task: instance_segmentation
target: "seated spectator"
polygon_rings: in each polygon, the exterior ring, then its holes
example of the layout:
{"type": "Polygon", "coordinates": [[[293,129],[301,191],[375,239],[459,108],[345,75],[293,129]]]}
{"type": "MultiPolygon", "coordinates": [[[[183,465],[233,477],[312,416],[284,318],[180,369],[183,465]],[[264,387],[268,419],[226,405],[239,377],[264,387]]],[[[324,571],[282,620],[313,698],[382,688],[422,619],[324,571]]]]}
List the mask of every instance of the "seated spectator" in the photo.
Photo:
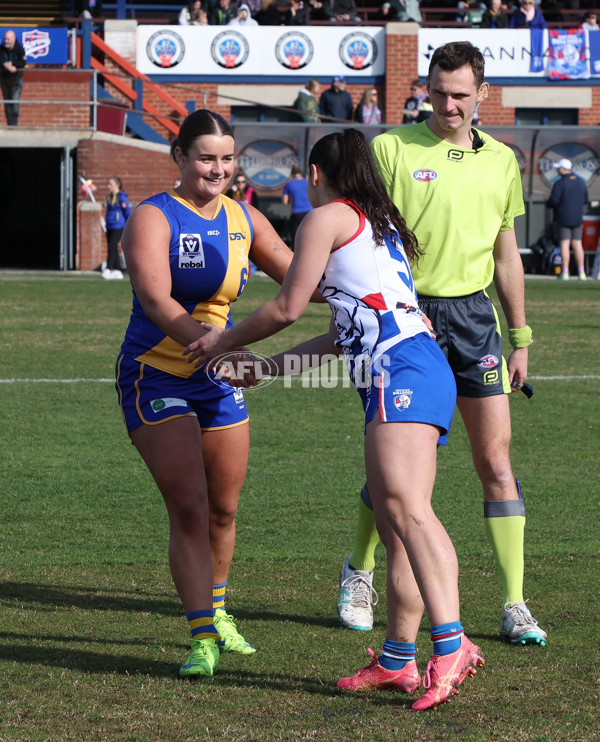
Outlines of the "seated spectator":
{"type": "Polygon", "coordinates": [[[252,18],[249,6],[246,3],[242,3],[237,11],[237,15],[229,21],[227,25],[236,26],[243,26],[247,27],[252,26],[259,26],[258,22],[252,18]]]}
{"type": "Polygon", "coordinates": [[[303,0],[290,0],[290,7],[285,14],[285,25],[310,25],[310,7],[304,4],[303,0]]]}
{"type": "Polygon", "coordinates": [[[600,26],[598,24],[596,11],[590,10],[585,13],[582,23],[580,27],[585,30],[592,31],[600,30],[600,26]]]}
{"type": "Polygon", "coordinates": [[[414,79],[410,86],[410,96],[406,99],[403,112],[403,124],[416,124],[419,113],[419,109],[427,94],[424,86],[420,79],[414,79]]]}
{"type": "Polygon", "coordinates": [[[308,0],[308,4],[310,8],[311,19],[321,21],[328,20],[328,15],[326,6],[327,0],[325,4],[322,0],[308,0]]]}
{"type": "Polygon", "coordinates": [[[329,14],[328,19],[332,22],[355,21],[359,21],[361,20],[357,13],[357,9],[355,0],[329,0],[328,5],[328,10],[329,14]]]}
{"type": "Polygon", "coordinates": [[[321,87],[319,81],[312,77],[307,83],[305,87],[300,90],[296,99],[292,107],[298,111],[298,116],[302,121],[315,123],[320,121],[319,112],[319,102],[316,97],[320,94],[321,87]]]}
{"type": "Polygon", "coordinates": [[[319,102],[319,108],[321,115],[328,116],[348,121],[352,121],[353,111],[353,107],[352,98],[345,88],[346,84],[345,77],[336,74],[333,78],[331,87],[322,93],[319,102]]]}
{"type": "Polygon", "coordinates": [[[487,7],[481,0],[459,0],[457,6],[459,10],[467,10],[467,13],[458,13],[455,18],[455,22],[470,22],[474,25],[479,25],[482,16],[487,7]]]}
{"type": "Polygon", "coordinates": [[[509,24],[509,17],[502,6],[501,0],[490,0],[489,7],[483,14],[481,24],[481,28],[508,28],[509,24]]]}
{"type": "Polygon", "coordinates": [[[510,19],[509,27],[517,29],[522,28],[547,28],[546,21],[541,11],[535,5],[533,0],[520,0],[520,7],[514,11],[510,19]]]}
{"type": "Polygon", "coordinates": [[[398,21],[398,8],[395,3],[389,2],[384,2],[381,6],[377,18],[378,20],[382,20],[388,22],[393,22],[398,21]]]}
{"type": "Polygon", "coordinates": [[[201,0],[193,0],[180,11],[178,18],[178,25],[201,25],[200,18],[202,10],[202,4],[201,0]]]}
{"type": "Polygon", "coordinates": [[[374,87],[370,87],[365,90],[361,100],[354,111],[354,121],[364,124],[376,125],[382,123],[382,113],[378,106],[378,92],[374,87]]]}
{"type": "Polygon", "coordinates": [[[402,22],[413,21],[419,23],[421,23],[423,19],[420,10],[420,0],[396,0],[400,6],[398,10],[398,21],[402,22]]]}
{"type": "Polygon", "coordinates": [[[254,16],[259,25],[264,26],[278,26],[284,24],[284,19],[282,14],[279,10],[277,0],[262,0],[261,5],[261,10],[254,16]]]}
{"type": "Polygon", "coordinates": [[[214,25],[227,25],[231,20],[237,16],[237,8],[231,5],[231,0],[219,0],[219,4],[213,11],[209,13],[209,24],[214,25]]]}

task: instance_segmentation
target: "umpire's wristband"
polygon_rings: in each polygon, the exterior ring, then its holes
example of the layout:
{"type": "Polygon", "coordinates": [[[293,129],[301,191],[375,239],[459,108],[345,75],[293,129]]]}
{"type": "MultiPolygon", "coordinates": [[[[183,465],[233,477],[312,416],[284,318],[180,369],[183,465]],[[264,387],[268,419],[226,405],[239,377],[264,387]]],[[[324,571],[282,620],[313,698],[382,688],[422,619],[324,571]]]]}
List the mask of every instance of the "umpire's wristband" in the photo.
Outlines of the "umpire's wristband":
{"type": "Polygon", "coordinates": [[[508,331],[509,341],[512,347],[516,349],[519,348],[523,348],[527,347],[533,343],[533,335],[531,326],[527,325],[523,328],[509,329],[508,331]]]}

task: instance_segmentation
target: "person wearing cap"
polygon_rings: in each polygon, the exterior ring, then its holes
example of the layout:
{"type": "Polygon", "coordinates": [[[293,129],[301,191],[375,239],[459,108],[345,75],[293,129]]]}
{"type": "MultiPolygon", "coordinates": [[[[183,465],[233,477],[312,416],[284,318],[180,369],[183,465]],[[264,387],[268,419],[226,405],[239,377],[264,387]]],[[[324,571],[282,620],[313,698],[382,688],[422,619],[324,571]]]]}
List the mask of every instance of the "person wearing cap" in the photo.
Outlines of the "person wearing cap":
{"type": "Polygon", "coordinates": [[[322,116],[327,116],[342,120],[351,121],[353,116],[353,104],[351,96],[346,90],[346,82],[344,76],[336,75],[333,78],[331,87],[322,93],[319,102],[319,111],[322,116]]]}
{"type": "Polygon", "coordinates": [[[572,247],[580,280],[586,280],[584,254],[582,240],[584,208],[589,201],[587,189],[584,180],[572,172],[572,162],[566,158],[562,158],[553,165],[560,177],[554,182],[551,193],[546,205],[554,209],[554,221],[560,248],[562,268],[560,280],[569,280],[570,247],[572,247]]]}

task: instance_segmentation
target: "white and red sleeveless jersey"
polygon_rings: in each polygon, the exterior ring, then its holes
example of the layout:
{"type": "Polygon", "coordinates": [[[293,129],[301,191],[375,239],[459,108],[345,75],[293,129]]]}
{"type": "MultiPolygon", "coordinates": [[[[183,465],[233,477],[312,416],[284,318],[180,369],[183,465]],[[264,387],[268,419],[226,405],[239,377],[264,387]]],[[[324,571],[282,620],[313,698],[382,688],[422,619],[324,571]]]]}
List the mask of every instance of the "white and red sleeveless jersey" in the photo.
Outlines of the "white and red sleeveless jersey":
{"type": "Polygon", "coordinates": [[[343,348],[351,378],[355,383],[355,366],[368,367],[388,349],[402,341],[423,332],[428,332],[419,309],[411,269],[399,235],[395,244],[388,236],[382,245],[376,244],[370,223],[356,205],[346,200],[339,200],[356,209],[360,219],[359,227],[351,239],[332,251],[318,288],[330,305],[339,339],[336,343],[343,348]]]}

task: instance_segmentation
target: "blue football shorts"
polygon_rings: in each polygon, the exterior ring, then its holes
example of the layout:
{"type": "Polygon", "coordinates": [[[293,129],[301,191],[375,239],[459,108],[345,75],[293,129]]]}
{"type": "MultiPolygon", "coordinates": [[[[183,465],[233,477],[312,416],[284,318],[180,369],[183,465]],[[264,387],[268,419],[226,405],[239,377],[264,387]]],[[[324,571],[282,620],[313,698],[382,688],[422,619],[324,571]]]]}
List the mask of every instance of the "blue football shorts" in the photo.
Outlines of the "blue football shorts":
{"type": "Polygon", "coordinates": [[[419,307],[429,318],[436,334],[436,340],[448,360],[455,377],[458,395],[473,398],[480,398],[510,393],[510,386],[506,362],[502,355],[502,341],[497,314],[491,301],[483,290],[472,295],[450,298],[419,296],[419,307]]]}
{"type": "Polygon", "coordinates": [[[116,388],[126,427],[129,432],[142,425],[156,425],[183,416],[196,416],[202,431],[218,430],[237,426],[249,420],[243,390],[221,382],[214,382],[202,369],[187,379],[160,371],[121,352],[116,363],[116,388]]]}
{"type": "Polygon", "coordinates": [[[358,387],[365,412],[365,425],[372,420],[378,410],[383,422],[415,422],[438,426],[442,431],[439,441],[439,445],[445,445],[452,420],[456,402],[456,386],[452,372],[443,353],[428,333],[422,333],[397,344],[375,359],[372,367],[368,386],[364,388],[358,387]]]}

